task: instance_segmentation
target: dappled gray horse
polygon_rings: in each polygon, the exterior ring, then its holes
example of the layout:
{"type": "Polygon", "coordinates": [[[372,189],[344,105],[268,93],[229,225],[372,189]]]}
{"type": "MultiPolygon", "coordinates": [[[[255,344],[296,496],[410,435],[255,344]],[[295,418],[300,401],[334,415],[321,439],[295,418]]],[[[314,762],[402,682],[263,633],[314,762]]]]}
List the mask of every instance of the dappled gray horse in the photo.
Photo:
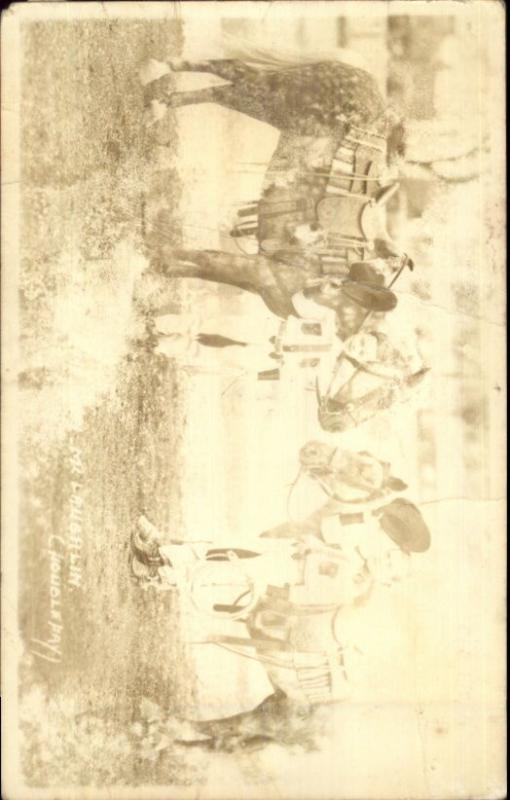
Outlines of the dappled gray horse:
{"type": "MultiPolygon", "coordinates": [[[[385,207],[398,189],[398,184],[389,175],[387,165],[387,144],[385,135],[377,133],[371,125],[364,129],[352,127],[338,145],[332,136],[319,139],[282,133],[265,174],[260,197],[239,208],[231,234],[236,240],[241,251],[259,252],[278,260],[297,262],[313,260],[324,273],[346,274],[349,263],[376,257],[391,259],[401,255],[386,226],[385,207]]],[[[243,171],[246,167],[241,165],[237,168],[243,171]]]]}
{"type": "Polygon", "coordinates": [[[382,285],[380,278],[372,268],[354,269],[343,280],[335,276],[323,276],[319,267],[312,262],[287,263],[283,261],[276,261],[263,255],[249,256],[213,250],[198,250],[175,248],[163,245],[153,257],[151,263],[153,270],[170,278],[187,277],[228,284],[258,294],[273,313],[284,319],[290,316],[299,316],[292,302],[296,294],[304,291],[317,304],[335,310],[340,315],[348,308],[354,310],[345,331],[339,330],[339,335],[349,335],[357,326],[367,311],[388,312],[397,306],[397,297],[382,285]]]}
{"type": "Polygon", "coordinates": [[[386,109],[374,78],[366,71],[338,61],[319,61],[312,63],[275,64],[271,67],[262,69],[241,59],[217,59],[195,62],[174,59],[170,64],[173,70],[211,73],[229,83],[192,91],[176,92],[171,75],[165,75],[150,83],[146,89],[146,100],[159,100],[173,107],[201,103],[215,103],[271,125],[281,131],[311,137],[330,136],[341,139],[348,124],[365,124],[381,117],[386,109]]]}
{"type": "Polygon", "coordinates": [[[168,64],[173,70],[211,73],[229,83],[193,91],[176,92],[171,73],[150,81],[145,90],[146,102],[159,101],[175,108],[190,104],[215,103],[269,124],[281,131],[281,137],[268,169],[260,201],[256,200],[240,211],[241,219],[234,231],[235,236],[254,226],[261,252],[277,257],[285,252],[319,259],[321,263],[336,266],[337,261],[359,260],[368,256],[378,240],[388,237],[372,208],[363,208],[380,194],[382,173],[387,161],[403,148],[403,129],[386,109],[374,78],[365,70],[337,61],[284,56],[251,46],[240,57],[193,62],[175,59],[168,64]],[[322,151],[319,165],[310,166],[310,157],[319,145],[322,151]],[[340,171],[332,178],[334,163],[340,171]],[[338,194],[343,194],[343,201],[338,205],[338,194]],[[345,249],[354,251],[349,259],[345,249]]]}

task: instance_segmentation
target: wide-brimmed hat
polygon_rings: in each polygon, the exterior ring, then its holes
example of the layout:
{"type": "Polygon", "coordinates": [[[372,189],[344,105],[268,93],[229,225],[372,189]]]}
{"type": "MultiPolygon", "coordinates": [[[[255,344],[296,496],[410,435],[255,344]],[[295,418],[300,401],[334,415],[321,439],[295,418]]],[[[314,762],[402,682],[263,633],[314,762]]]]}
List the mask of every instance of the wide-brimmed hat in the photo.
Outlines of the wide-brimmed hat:
{"type": "Polygon", "coordinates": [[[403,498],[397,498],[388,504],[378,509],[376,513],[379,518],[380,525],[387,535],[406,553],[427,551],[431,542],[430,532],[418,508],[411,502],[403,498]]]}
{"type": "Polygon", "coordinates": [[[349,298],[368,311],[385,312],[393,310],[396,306],[398,301],[395,294],[384,286],[384,276],[369,262],[354,262],[350,267],[348,277],[342,284],[343,293],[349,298]]]}

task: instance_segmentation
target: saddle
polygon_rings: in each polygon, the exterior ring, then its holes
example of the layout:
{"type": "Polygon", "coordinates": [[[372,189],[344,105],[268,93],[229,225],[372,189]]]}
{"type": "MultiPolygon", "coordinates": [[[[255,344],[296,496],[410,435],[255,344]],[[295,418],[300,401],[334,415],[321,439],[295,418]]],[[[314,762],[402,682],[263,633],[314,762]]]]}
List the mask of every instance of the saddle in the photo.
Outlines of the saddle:
{"type": "Polygon", "coordinates": [[[394,184],[381,190],[369,200],[366,195],[344,192],[324,197],[317,205],[317,216],[321,226],[329,232],[344,240],[348,240],[363,247],[366,246],[371,248],[374,239],[389,239],[381,212],[383,205],[391,198],[398,188],[398,184],[394,184]]]}
{"type": "Polygon", "coordinates": [[[294,250],[294,258],[301,256],[316,259],[323,273],[345,274],[351,261],[365,260],[373,252],[375,239],[389,240],[383,217],[383,207],[398,188],[398,184],[383,186],[386,161],[386,142],[384,136],[353,126],[335,152],[327,172],[301,165],[284,186],[269,185],[260,200],[251,202],[239,210],[237,220],[230,234],[237,239],[243,236],[247,247],[249,240],[268,255],[273,256],[280,251],[294,250]],[[300,225],[306,225],[323,234],[310,244],[293,241],[292,230],[300,225]]]}
{"type": "MultiPolygon", "coordinates": [[[[375,239],[389,240],[382,209],[398,189],[398,183],[383,186],[383,177],[386,159],[386,143],[383,137],[354,127],[339,147],[334,157],[329,178],[324,196],[318,201],[316,208],[317,220],[326,233],[329,250],[343,252],[347,264],[356,259],[364,260],[373,252],[375,239]]],[[[333,266],[329,258],[329,267],[333,266]]]]}

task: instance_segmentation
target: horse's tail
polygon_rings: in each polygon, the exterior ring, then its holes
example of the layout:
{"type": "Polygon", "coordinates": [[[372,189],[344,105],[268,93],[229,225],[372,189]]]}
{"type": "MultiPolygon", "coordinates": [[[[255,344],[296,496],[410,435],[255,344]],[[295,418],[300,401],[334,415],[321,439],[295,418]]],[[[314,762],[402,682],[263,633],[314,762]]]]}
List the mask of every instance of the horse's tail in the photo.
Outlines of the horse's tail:
{"type": "Polygon", "coordinates": [[[357,52],[344,48],[336,48],[332,50],[313,51],[309,49],[295,50],[277,45],[268,46],[254,40],[247,39],[224,32],[221,36],[220,45],[225,57],[239,60],[247,65],[261,71],[281,71],[309,64],[327,61],[338,61],[359,68],[367,70],[368,66],[364,57],[357,52]]]}
{"type": "MultiPolygon", "coordinates": [[[[340,47],[328,50],[313,50],[308,47],[297,49],[286,48],[276,44],[262,44],[262,38],[257,41],[223,32],[216,39],[213,46],[214,50],[222,53],[220,57],[238,60],[260,72],[280,72],[326,61],[340,63],[365,72],[365,79],[371,79],[374,89],[379,97],[382,88],[377,77],[366,57],[354,50],[340,47]]],[[[389,105],[380,97],[382,106],[379,112],[372,120],[371,125],[376,125],[374,129],[388,137],[388,163],[404,156],[406,147],[406,130],[400,110],[389,105]]]]}

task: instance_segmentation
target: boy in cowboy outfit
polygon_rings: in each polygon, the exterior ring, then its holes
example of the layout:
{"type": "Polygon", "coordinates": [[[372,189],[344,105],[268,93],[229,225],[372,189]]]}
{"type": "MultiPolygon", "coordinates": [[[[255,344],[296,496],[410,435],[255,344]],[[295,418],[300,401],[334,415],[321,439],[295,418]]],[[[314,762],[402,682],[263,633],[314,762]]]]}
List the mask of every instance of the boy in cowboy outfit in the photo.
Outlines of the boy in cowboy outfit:
{"type": "MultiPolygon", "coordinates": [[[[212,351],[217,353],[219,363],[253,364],[260,373],[260,379],[278,377],[280,367],[317,367],[321,362],[334,360],[342,347],[341,342],[349,337],[368,313],[383,314],[397,306],[397,297],[384,286],[384,278],[370,262],[359,262],[352,265],[345,279],[333,275],[316,278],[299,287],[295,276],[304,280],[306,276],[296,267],[288,288],[292,292],[283,306],[281,289],[263,283],[268,279],[266,268],[261,268],[258,258],[248,259],[252,275],[256,273],[259,284],[259,292],[269,308],[283,318],[278,325],[273,315],[262,319],[261,315],[208,315],[203,320],[193,316],[167,315],[156,320],[156,331],[159,335],[158,351],[171,357],[209,360],[212,351]]],[[[290,276],[285,264],[281,275],[290,276]]],[[[204,253],[198,251],[197,255],[202,261],[204,253]]],[[[271,268],[280,266],[272,262],[271,268]]]]}

